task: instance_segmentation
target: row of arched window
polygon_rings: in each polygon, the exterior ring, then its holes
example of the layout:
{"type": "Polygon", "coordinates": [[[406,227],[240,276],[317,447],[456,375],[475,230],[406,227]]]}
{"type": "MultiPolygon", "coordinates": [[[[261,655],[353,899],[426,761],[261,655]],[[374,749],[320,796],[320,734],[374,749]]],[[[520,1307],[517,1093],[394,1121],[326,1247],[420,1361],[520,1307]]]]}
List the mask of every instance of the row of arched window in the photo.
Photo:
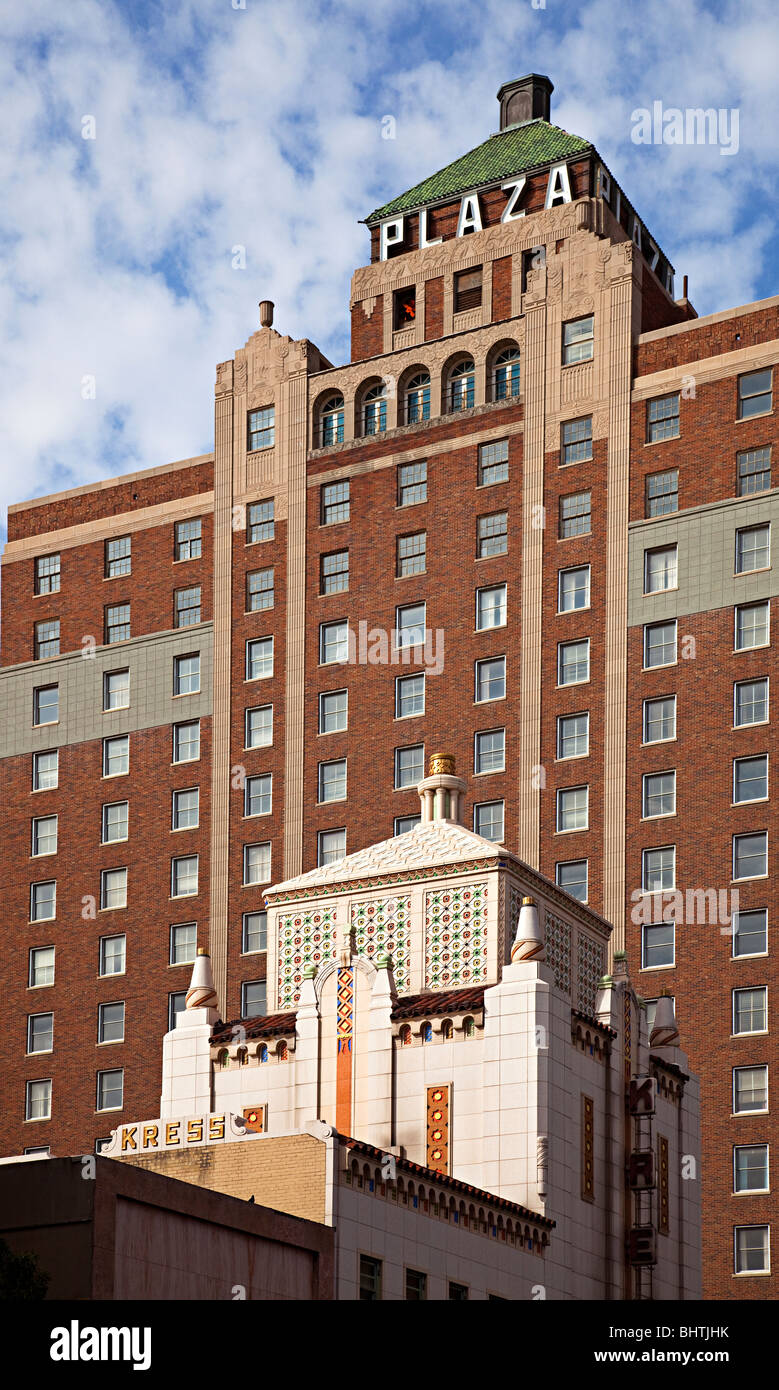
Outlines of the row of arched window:
{"type": "MultiPolygon", "coordinates": [[[[413,424],[430,419],[434,407],[430,372],[417,365],[407,370],[400,379],[398,405],[397,425],[413,424]]],[[[359,387],[355,402],[355,434],[366,438],[380,434],[388,429],[388,404],[391,394],[391,383],[386,379],[374,380],[359,387]]],[[[449,362],[442,383],[441,409],[445,414],[461,411],[480,403],[476,398],[476,363],[471,355],[462,355],[449,362]]],[[[509,399],[520,395],[520,350],[514,342],[493,351],[488,361],[488,398],[494,402],[509,399]]],[[[343,442],[345,435],[346,404],[343,394],[334,391],[323,397],[317,408],[314,424],[314,447],[327,447],[343,442]]]]}
{"type": "MultiPolygon", "coordinates": [[[[423,1021],[419,1027],[417,1037],[423,1044],[434,1041],[434,1027],[432,1021],[423,1021]]],[[[451,1041],[454,1036],[454,1025],[452,1020],[444,1018],[439,1029],[435,1030],[442,1041],[451,1041]]],[[[461,1032],[464,1039],[473,1038],[476,1034],[476,1025],[473,1017],[469,1016],[463,1019],[461,1032]]],[[[412,1044],[414,1037],[410,1024],[403,1024],[399,1030],[398,1037],[401,1046],[407,1046],[412,1044]]]]}
{"type": "Polygon", "coordinates": [[[239,1047],[232,1058],[228,1049],[222,1049],[217,1055],[217,1064],[221,1069],[229,1068],[233,1059],[238,1066],[248,1065],[250,1058],[259,1063],[266,1063],[272,1058],[279,1062],[285,1062],[289,1059],[288,1046],[284,1040],[279,1040],[271,1052],[267,1044],[262,1043],[257,1045],[252,1050],[244,1046],[239,1047]]]}

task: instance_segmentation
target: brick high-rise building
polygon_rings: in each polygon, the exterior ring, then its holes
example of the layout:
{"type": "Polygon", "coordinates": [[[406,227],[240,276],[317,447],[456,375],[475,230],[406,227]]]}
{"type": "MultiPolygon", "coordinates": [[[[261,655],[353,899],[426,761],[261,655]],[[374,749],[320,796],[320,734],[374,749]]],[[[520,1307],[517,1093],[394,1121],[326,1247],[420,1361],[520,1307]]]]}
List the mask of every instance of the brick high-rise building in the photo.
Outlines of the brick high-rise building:
{"type": "Polygon", "coordinates": [[[769,554],[779,506],[772,484],[773,365],[779,357],[779,298],[698,318],[687,298],[674,299],[672,268],[591,144],[549,123],[550,81],[535,75],[500,89],[500,133],[370,216],[371,261],[352,277],[352,363],[333,367],[310,342],[281,337],[264,302],[260,329],[217,370],[213,453],[11,507],[3,573],[4,997],[2,1151],[89,1149],[121,1120],[157,1112],[160,1034],[184,995],[196,946],[209,946],[227,1018],[264,1011],[264,886],[408,828],[428,753],[446,748],[469,783],[465,820],[609,918],[647,999],[671,992],[703,1095],[704,1272],[709,1297],[775,1297],[770,1257],[768,1076],[777,1051],[767,1012],[776,970],[769,944],[774,837],[769,812],[771,617],[779,592],[769,554]]]}

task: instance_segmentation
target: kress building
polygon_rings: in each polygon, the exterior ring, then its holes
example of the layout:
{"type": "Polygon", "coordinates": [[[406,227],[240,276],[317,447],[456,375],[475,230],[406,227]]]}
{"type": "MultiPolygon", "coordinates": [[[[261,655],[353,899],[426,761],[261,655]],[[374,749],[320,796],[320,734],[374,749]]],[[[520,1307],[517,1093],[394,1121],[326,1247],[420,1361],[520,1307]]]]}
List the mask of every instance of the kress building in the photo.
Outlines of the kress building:
{"type": "Polygon", "coordinates": [[[158,1113],[159,1036],[182,1003],[196,947],[209,948],[223,1016],[257,1018],[266,1011],[267,888],[412,827],[419,812],[416,790],[429,752],[444,746],[468,774],[461,819],[614,924],[613,947],[628,950],[634,986],[652,1006],[664,990],[673,996],[702,1094],[705,1293],[730,1298],[775,1296],[770,1264],[768,1080],[776,1044],[769,1029],[772,823],[769,814],[771,611],[778,589],[771,570],[773,393],[779,301],[767,300],[698,319],[688,299],[675,300],[671,265],[591,144],[549,123],[550,81],[535,75],[500,89],[500,133],[370,216],[371,261],[352,277],[352,363],[333,367],[312,343],[279,335],[264,302],[260,329],[217,370],[213,453],[12,507],[3,570],[3,796],[7,813],[4,984],[13,1026],[3,1033],[3,1152],[86,1150],[126,1119],[158,1113]]]}

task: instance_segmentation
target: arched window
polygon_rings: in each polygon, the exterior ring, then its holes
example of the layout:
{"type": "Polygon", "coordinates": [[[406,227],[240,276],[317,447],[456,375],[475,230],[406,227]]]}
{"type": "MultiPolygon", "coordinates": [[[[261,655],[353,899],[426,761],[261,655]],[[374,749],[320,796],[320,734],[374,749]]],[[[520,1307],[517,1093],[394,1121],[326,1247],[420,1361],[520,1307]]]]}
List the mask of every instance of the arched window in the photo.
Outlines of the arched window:
{"type": "Polygon", "coordinates": [[[387,389],[385,383],[381,382],[368,390],[364,397],[363,404],[363,434],[367,436],[386,431],[387,389]]]}
{"type": "Polygon", "coordinates": [[[221,1068],[228,1068],[230,1064],[229,1052],[224,1048],[219,1054],[218,1059],[218,1063],[221,1068]]]}
{"type": "Polygon", "coordinates": [[[342,395],[335,395],[328,399],[322,407],[320,416],[321,432],[321,448],[343,442],[344,434],[344,399],[342,395]]]}
{"type": "Polygon", "coordinates": [[[433,1031],[431,1022],[424,1022],[421,1027],[421,1034],[423,1043],[427,1043],[432,1041],[433,1031]]]}
{"type": "Polygon", "coordinates": [[[402,1046],[410,1045],[412,1040],[411,1029],[409,1025],[403,1025],[400,1030],[399,1035],[400,1042],[402,1046]]]}
{"type": "Polygon", "coordinates": [[[276,1051],[277,1058],[279,1062],[286,1062],[288,1059],[288,1051],[286,1042],[280,1041],[277,1046],[276,1051]]]}
{"type": "Polygon", "coordinates": [[[474,403],[475,371],[473,359],[469,357],[458,362],[451,370],[449,380],[449,407],[452,412],[472,407],[474,403]]]}
{"type": "Polygon", "coordinates": [[[474,1020],[471,1016],[464,1018],[463,1027],[463,1033],[465,1038],[473,1038],[475,1034],[475,1025],[474,1020]]]}
{"type": "Polygon", "coordinates": [[[452,1039],[453,1035],[453,1025],[451,1020],[444,1020],[441,1031],[443,1040],[448,1041],[452,1039]]]}
{"type": "Polygon", "coordinates": [[[268,1060],[268,1048],[266,1044],[262,1044],[259,1050],[259,1059],[260,1063],[266,1063],[268,1060]]]}
{"type": "Polygon", "coordinates": [[[406,423],[410,424],[429,419],[430,415],[430,377],[428,372],[422,372],[414,375],[407,384],[405,391],[405,415],[406,423]]]}
{"type": "Polygon", "coordinates": [[[498,354],[494,361],[493,380],[493,396],[496,401],[518,396],[520,391],[520,353],[518,348],[512,347],[504,350],[498,354]]]}

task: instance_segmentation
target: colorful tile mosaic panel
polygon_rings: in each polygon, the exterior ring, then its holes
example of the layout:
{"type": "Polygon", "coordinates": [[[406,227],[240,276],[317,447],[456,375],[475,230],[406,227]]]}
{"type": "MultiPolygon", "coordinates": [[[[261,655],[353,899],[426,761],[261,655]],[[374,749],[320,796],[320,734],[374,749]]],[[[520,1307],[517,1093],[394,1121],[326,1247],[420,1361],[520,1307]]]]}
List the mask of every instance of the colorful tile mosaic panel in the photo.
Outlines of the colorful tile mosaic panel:
{"type": "Polygon", "coordinates": [[[299,1000],[303,967],[310,963],[318,969],[336,956],[336,910],[333,906],[280,915],[278,924],[278,1011],[295,1008],[299,1000]]]}
{"type": "Polygon", "coordinates": [[[460,887],[429,891],[425,895],[425,989],[445,988],[480,983],[487,978],[487,883],[477,883],[460,887]]]}
{"type": "Polygon", "coordinates": [[[597,986],[604,973],[605,967],[605,953],[603,945],[579,930],[577,944],[577,1007],[590,1014],[594,1014],[597,986]]]}
{"type": "Polygon", "coordinates": [[[385,952],[391,956],[396,987],[400,993],[408,992],[410,972],[410,943],[411,899],[409,895],[369,900],[352,904],[351,919],[357,954],[372,960],[385,952]]]}
{"type": "Polygon", "coordinates": [[[548,912],[545,919],[545,934],[546,960],[553,972],[557,986],[567,995],[571,995],[571,937],[572,933],[570,924],[548,912]]]}

